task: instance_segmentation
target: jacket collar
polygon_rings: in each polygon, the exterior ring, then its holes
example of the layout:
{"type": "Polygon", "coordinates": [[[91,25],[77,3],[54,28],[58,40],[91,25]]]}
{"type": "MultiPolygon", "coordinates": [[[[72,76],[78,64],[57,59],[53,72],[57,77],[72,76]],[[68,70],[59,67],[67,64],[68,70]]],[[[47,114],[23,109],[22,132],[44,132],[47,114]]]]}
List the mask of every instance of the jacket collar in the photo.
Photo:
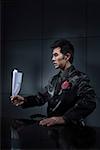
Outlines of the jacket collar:
{"type": "Polygon", "coordinates": [[[75,68],[72,64],[70,67],[63,71],[60,71],[60,75],[63,80],[67,78],[75,71],[75,68]]]}

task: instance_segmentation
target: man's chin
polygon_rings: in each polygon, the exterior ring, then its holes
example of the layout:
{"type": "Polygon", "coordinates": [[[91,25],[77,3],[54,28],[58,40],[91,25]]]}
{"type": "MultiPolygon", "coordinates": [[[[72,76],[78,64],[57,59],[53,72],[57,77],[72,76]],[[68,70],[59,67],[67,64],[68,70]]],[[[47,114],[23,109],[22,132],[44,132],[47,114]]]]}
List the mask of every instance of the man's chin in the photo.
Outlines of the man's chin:
{"type": "Polygon", "coordinates": [[[55,69],[59,69],[59,66],[55,66],[54,65],[55,69]]]}

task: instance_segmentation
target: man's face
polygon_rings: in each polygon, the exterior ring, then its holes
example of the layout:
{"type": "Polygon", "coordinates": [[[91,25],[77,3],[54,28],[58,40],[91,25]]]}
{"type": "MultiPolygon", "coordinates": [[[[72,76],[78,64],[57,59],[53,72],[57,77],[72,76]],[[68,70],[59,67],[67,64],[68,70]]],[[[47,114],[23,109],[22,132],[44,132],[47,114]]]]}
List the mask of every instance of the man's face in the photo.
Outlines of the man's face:
{"type": "Polygon", "coordinates": [[[58,68],[63,69],[65,66],[67,62],[66,59],[65,54],[64,56],[61,52],[61,48],[59,47],[55,48],[53,50],[52,56],[53,54],[52,59],[53,63],[55,68],[58,69],[58,68]]]}

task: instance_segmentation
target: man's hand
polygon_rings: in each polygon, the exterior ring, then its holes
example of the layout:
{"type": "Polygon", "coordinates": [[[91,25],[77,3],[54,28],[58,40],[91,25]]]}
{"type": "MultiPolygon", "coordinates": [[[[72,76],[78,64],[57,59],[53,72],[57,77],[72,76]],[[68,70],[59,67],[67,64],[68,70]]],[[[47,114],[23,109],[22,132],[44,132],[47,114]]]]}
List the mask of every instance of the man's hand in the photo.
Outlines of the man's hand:
{"type": "Polygon", "coordinates": [[[18,96],[13,96],[9,97],[11,98],[11,101],[14,105],[19,106],[23,104],[24,102],[24,97],[17,95],[18,96]]]}
{"type": "Polygon", "coordinates": [[[65,122],[62,116],[58,116],[60,117],[52,117],[41,120],[39,124],[43,126],[50,126],[58,124],[64,124],[65,122]]]}

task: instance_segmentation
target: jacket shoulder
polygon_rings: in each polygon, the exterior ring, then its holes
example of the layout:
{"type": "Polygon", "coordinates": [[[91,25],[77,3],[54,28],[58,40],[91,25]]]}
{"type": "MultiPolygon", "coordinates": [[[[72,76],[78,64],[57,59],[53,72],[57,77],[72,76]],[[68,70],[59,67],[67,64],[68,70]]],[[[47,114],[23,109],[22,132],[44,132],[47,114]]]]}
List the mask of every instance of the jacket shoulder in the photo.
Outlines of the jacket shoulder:
{"type": "Polygon", "coordinates": [[[83,72],[79,71],[81,70],[75,69],[74,70],[71,74],[72,77],[77,76],[77,78],[82,79],[90,80],[89,79],[89,78],[87,74],[83,72]]]}
{"type": "Polygon", "coordinates": [[[81,83],[82,82],[88,82],[86,83],[90,82],[88,75],[85,73],[75,69],[71,74],[70,73],[69,79],[72,83],[73,85],[77,85],[81,83]]]}

